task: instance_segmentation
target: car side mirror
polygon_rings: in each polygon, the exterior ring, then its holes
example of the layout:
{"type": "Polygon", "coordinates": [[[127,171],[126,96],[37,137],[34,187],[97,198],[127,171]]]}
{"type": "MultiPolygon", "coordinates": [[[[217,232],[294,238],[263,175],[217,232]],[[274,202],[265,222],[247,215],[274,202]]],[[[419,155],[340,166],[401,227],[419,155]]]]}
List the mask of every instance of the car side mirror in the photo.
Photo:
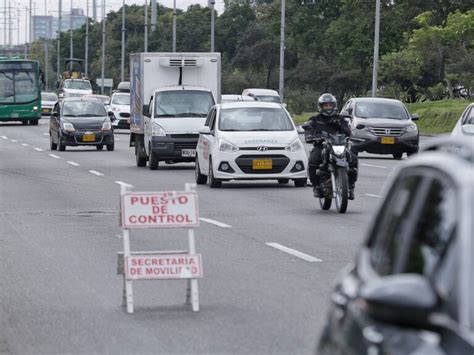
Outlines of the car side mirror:
{"type": "Polygon", "coordinates": [[[142,114],[145,116],[150,117],[149,106],[148,104],[144,104],[142,110],[142,114]]]}
{"type": "Polygon", "coordinates": [[[415,121],[420,119],[420,115],[418,114],[413,114],[412,116],[411,114],[411,118],[414,122],[415,121]]]}
{"type": "Polygon", "coordinates": [[[344,118],[348,118],[351,119],[351,115],[349,111],[341,111],[340,114],[340,116],[344,118]]]}
{"type": "Polygon", "coordinates": [[[282,103],[282,107],[286,109],[287,108],[287,104],[286,103],[282,103]]]}
{"type": "Polygon", "coordinates": [[[464,124],[462,127],[462,131],[467,134],[474,134],[474,124],[464,124]]]}
{"type": "Polygon", "coordinates": [[[202,127],[199,131],[200,134],[207,135],[211,134],[210,128],[207,126],[203,126],[205,127],[202,127]]]}
{"type": "Polygon", "coordinates": [[[379,278],[369,282],[361,288],[360,295],[368,315],[377,320],[393,324],[403,324],[411,326],[422,325],[426,324],[429,316],[435,309],[438,303],[438,297],[436,293],[426,277],[416,274],[400,274],[379,278]]]}

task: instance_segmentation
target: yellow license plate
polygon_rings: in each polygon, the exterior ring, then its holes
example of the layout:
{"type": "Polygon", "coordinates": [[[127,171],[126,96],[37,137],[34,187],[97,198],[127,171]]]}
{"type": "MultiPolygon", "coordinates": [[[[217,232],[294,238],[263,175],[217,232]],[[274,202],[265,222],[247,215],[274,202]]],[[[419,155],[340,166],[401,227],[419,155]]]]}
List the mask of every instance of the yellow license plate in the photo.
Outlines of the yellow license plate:
{"type": "Polygon", "coordinates": [[[263,160],[253,160],[252,162],[252,166],[253,170],[267,170],[272,169],[272,160],[270,159],[265,159],[263,160]]]}
{"type": "Polygon", "coordinates": [[[43,108],[42,111],[44,113],[48,113],[49,111],[49,109],[45,108],[43,108]]]}
{"type": "Polygon", "coordinates": [[[395,144],[395,138],[393,137],[382,137],[381,140],[381,144],[395,144]]]}
{"type": "Polygon", "coordinates": [[[94,142],[95,140],[95,134],[84,134],[83,137],[83,141],[86,142],[94,142]]]}

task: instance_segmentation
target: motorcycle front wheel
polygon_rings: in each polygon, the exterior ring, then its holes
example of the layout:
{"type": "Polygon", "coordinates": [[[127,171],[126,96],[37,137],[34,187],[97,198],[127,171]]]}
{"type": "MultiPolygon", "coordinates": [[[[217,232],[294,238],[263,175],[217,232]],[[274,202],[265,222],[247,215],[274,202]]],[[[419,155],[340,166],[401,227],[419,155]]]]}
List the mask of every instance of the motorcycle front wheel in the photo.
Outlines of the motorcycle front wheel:
{"type": "Polygon", "coordinates": [[[339,213],[345,213],[347,209],[348,203],[348,178],[347,171],[343,168],[338,168],[336,172],[336,176],[335,180],[336,184],[335,189],[335,198],[336,208],[339,213]]]}

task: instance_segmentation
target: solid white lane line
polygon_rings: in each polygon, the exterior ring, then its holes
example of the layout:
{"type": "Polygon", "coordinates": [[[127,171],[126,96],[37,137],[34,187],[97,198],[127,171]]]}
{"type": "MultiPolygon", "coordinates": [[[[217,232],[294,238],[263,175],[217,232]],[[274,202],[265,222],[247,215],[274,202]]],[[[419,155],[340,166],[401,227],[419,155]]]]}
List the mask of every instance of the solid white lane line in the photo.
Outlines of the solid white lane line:
{"type": "Polygon", "coordinates": [[[360,165],[363,165],[361,166],[371,167],[383,169],[385,169],[388,167],[384,166],[377,165],[367,164],[364,163],[360,165]]]}
{"type": "Polygon", "coordinates": [[[25,143],[20,144],[25,147],[29,146],[29,144],[25,143]]]}
{"type": "Polygon", "coordinates": [[[15,142],[13,143],[19,142],[17,140],[13,139],[11,139],[11,142],[15,142]]]}
{"type": "Polygon", "coordinates": [[[49,133],[48,132],[44,132],[43,135],[49,136],[49,133]]]}
{"type": "Polygon", "coordinates": [[[201,222],[202,221],[211,224],[215,225],[222,228],[231,228],[233,227],[229,225],[222,222],[221,222],[214,220],[206,218],[199,218],[201,222]]]}
{"type": "Polygon", "coordinates": [[[77,163],[72,161],[67,161],[68,164],[75,166],[79,166],[80,164],[77,163]]]}
{"type": "Polygon", "coordinates": [[[382,196],[373,194],[365,194],[366,196],[378,198],[382,198],[382,196]]]}
{"type": "Polygon", "coordinates": [[[129,188],[134,188],[134,186],[125,182],[119,181],[115,181],[115,183],[119,185],[123,185],[129,188]]]}
{"type": "Polygon", "coordinates": [[[6,136],[1,136],[2,139],[6,140],[9,138],[6,136]]]}
{"type": "Polygon", "coordinates": [[[104,174],[94,170],[89,170],[90,173],[97,176],[104,176],[104,174]]]}
{"type": "Polygon", "coordinates": [[[56,159],[60,159],[61,157],[54,154],[48,154],[49,156],[56,159]]]}
{"type": "Polygon", "coordinates": [[[45,151],[43,149],[35,147],[34,150],[38,151],[39,152],[45,151]]]}
{"type": "Polygon", "coordinates": [[[292,249],[277,243],[267,243],[265,244],[269,246],[279,250],[297,257],[309,262],[322,262],[322,260],[317,258],[301,252],[294,249],[292,249]]]}

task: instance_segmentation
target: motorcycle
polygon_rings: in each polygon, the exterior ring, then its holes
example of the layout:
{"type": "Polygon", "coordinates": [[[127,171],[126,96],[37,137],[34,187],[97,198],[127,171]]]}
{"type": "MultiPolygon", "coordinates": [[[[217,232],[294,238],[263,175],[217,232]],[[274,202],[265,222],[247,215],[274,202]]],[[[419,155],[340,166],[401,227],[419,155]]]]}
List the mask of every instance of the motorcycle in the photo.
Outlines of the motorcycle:
{"type": "Polygon", "coordinates": [[[323,162],[318,168],[315,173],[321,176],[321,185],[323,192],[323,197],[319,198],[320,205],[323,210],[329,210],[334,198],[338,213],[345,213],[348,205],[349,186],[348,177],[349,165],[348,158],[350,147],[350,137],[344,134],[330,134],[326,132],[322,132],[319,136],[312,139],[313,143],[317,142],[323,145],[322,154],[323,162]]]}

